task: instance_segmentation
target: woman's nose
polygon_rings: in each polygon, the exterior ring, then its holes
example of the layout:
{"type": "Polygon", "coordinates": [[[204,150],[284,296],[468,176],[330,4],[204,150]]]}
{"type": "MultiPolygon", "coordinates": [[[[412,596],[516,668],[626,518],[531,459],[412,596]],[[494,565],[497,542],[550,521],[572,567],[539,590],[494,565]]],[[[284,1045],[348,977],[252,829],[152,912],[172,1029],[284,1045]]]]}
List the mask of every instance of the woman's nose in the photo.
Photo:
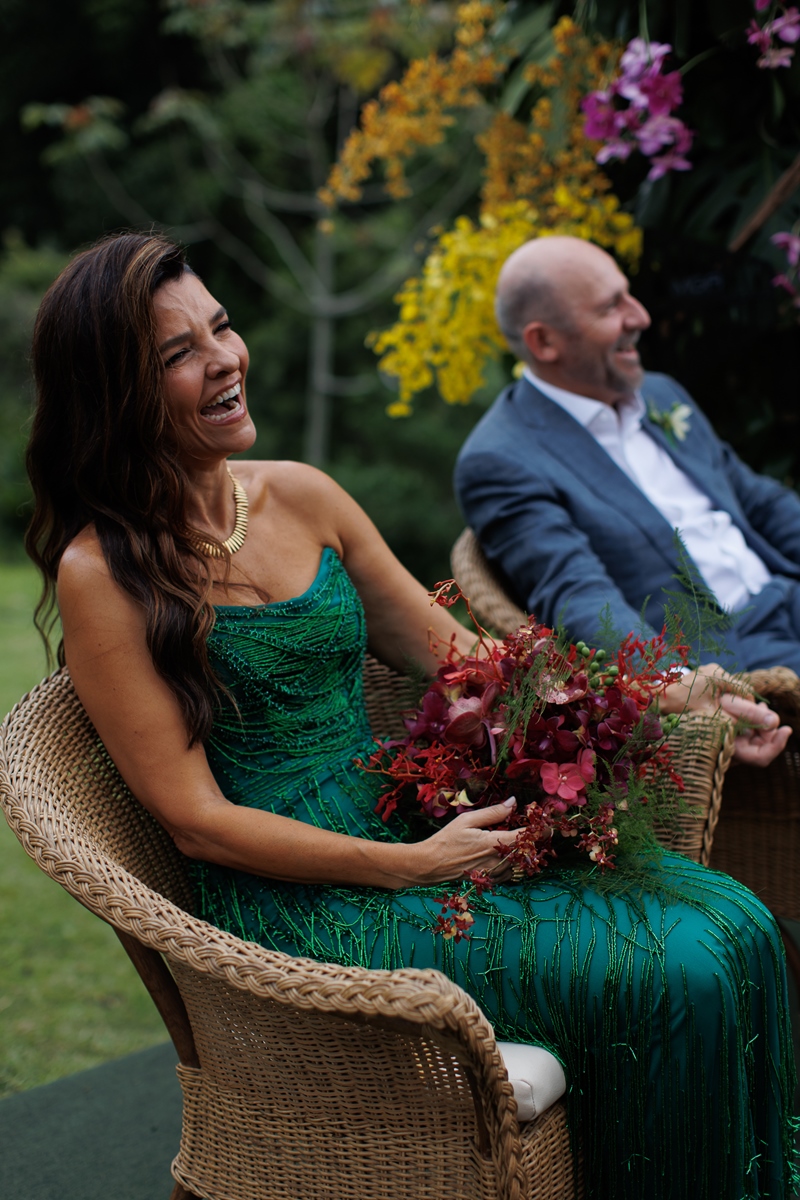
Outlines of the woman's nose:
{"type": "Polygon", "coordinates": [[[239,356],[233,348],[215,347],[215,353],[209,360],[207,372],[211,377],[231,373],[239,369],[241,361],[239,356]]]}

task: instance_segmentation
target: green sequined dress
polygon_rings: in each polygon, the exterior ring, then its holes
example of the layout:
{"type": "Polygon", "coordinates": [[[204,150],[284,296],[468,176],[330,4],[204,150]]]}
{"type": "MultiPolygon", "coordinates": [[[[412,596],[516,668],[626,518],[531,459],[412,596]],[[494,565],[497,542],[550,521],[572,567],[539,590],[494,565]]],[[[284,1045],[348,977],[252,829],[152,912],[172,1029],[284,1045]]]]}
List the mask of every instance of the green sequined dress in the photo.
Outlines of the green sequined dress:
{"type": "MultiPolygon", "coordinates": [[[[589,1195],[595,1200],[733,1200],[790,1196],[792,1120],[789,1114],[794,1078],[782,947],[771,916],[755,897],[732,879],[668,854],[663,864],[663,898],[595,893],[581,870],[554,870],[540,879],[505,885],[476,903],[472,937],[455,945],[431,934],[442,886],[397,891],[284,883],[207,863],[192,863],[198,915],[240,937],[289,954],[373,968],[437,967],[476,998],[501,1039],[545,1045],[562,1060],[570,1083],[567,1107],[583,1144],[589,1195]]],[[[326,548],[315,583],[302,595],[288,601],[253,607],[219,607],[209,646],[215,668],[236,698],[242,719],[229,707],[219,716],[206,746],[210,767],[228,799],[362,838],[399,841],[406,832],[400,824],[386,826],[373,810],[381,782],[355,768],[353,758],[370,753],[372,738],[364,710],[361,671],[367,631],[361,603],[337,555],[326,548]]]]}

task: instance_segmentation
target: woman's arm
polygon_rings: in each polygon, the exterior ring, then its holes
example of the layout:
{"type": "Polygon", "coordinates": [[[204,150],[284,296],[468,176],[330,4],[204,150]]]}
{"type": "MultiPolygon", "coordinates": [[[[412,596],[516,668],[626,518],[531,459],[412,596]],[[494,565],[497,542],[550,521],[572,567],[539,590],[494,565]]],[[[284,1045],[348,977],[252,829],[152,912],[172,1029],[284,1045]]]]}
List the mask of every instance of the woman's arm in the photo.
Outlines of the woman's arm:
{"type": "MultiPolygon", "coordinates": [[[[475,634],[459,625],[447,610],[430,604],[428,594],[394,557],[377,530],[356,503],[326,477],[320,476],[331,489],[324,507],[337,519],[336,534],[340,540],[345,564],[358,589],[367,613],[371,648],[378,658],[399,670],[406,669],[409,658],[424,663],[432,673],[436,666],[428,649],[426,632],[429,627],[445,644],[454,633],[458,649],[467,654],[475,642],[475,634]]],[[[784,750],[792,730],[787,726],[780,726],[779,718],[766,704],[756,702],[739,681],[713,663],[688,674],[682,681],[667,688],[659,705],[664,712],[723,711],[743,726],[735,741],[734,758],[752,765],[766,766],[784,750]]]]}
{"type": "Polygon", "coordinates": [[[281,501],[295,513],[302,513],[307,523],[315,528],[320,544],[332,546],[339,554],[362,600],[367,618],[369,650],[382,661],[400,672],[407,671],[410,660],[422,665],[433,676],[439,664],[431,651],[429,632],[433,634],[434,649],[438,640],[439,658],[443,657],[452,636],[459,651],[469,653],[476,644],[477,632],[461,625],[446,608],[431,602],[428,592],[396,558],[371,520],[355,501],[329,477],[315,469],[291,463],[292,470],[280,479],[281,501]]]}
{"type": "Polygon", "coordinates": [[[500,841],[510,844],[516,836],[509,832],[493,833],[490,827],[509,813],[501,806],[461,816],[425,842],[413,844],[380,843],[330,832],[286,817],[230,803],[218,789],[201,746],[188,748],[185,724],[173,693],[155,670],[146,647],[144,617],[138,606],[111,578],[97,544],[90,534],[83,534],[66,553],[60,569],[58,590],[67,661],[75,687],[107,750],[134,794],[170,833],[179,849],[190,856],[284,880],[396,888],[456,879],[475,867],[502,876],[506,870],[495,848],[500,841]]]}

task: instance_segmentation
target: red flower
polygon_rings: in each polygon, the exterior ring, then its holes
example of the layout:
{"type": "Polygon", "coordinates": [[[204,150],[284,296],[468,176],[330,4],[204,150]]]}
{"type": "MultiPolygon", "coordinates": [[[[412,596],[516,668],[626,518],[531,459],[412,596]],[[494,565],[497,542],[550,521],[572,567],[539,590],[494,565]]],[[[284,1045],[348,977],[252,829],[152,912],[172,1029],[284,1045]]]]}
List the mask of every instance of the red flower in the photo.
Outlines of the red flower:
{"type": "MultiPolygon", "coordinates": [[[[448,821],[461,812],[498,803],[514,790],[519,806],[499,828],[517,830],[514,846],[498,848],[502,856],[528,876],[540,873],[567,842],[603,869],[612,868],[619,834],[614,822],[620,809],[628,820],[635,804],[656,818],[658,805],[652,799],[662,780],[680,789],[682,783],[672,767],[664,729],[650,707],[655,696],[678,677],[689,652],[684,645],[667,644],[665,632],[650,641],[630,634],[613,659],[582,644],[564,647],[551,630],[531,620],[498,645],[476,625],[480,642],[473,655],[461,657],[452,642],[446,643],[439,670],[416,710],[405,715],[406,736],[378,744],[364,769],[386,777],[390,785],[375,805],[386,821],[397,808],[419,812],[436,821],[448,821]]],[[[444,898],[435,929],[448,939],[468,938],[472,921],[470,898],[493,888],[489,876],[473,871],[462,890],[444,898]]],[[[439,586],[435,600],[449,604],[462,597],[451,582],[439,586]]]]}
{"type": "Polygon", "coordinates": [[[591,750],[586,749],[579,752],[577,762],[560,764],[544,763],[540,770],[540,778],[545,792],[575,804],[585,803],[585,792],[586,784],[595,780],[594,756],[591,750]]]}

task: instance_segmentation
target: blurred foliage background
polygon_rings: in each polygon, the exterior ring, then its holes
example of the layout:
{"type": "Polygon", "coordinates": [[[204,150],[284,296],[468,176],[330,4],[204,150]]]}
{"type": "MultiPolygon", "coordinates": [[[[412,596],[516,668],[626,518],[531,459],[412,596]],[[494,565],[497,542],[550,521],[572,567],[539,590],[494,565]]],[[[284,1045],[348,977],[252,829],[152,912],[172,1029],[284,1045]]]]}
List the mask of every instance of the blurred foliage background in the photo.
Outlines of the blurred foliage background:
{"type": "MultiPolygon", "coordinates": [[[[230,312],[251,347],[250,403],[259,426],[259,455],[306,458],[325,467],[362,501],[402,560],[429,585],[448,573],[448,549],[461,524],[449,489],[452,463],[460,442],[510,372],[511,360],[492,370],[488,385],[467,408],[446,408],[432,391],[406,421],[387,418],[392,380],[381,380],[364,336],[394,320],[392,296],[425,255],[432,228],[476,211],[481,165],[473,140],[487,118],[481,106],[463,112],[440,145],[417,154],[410,167],[411,196],[391,201],[377,179],[368,185],[363,199],[329,214],[315,197],[364,103],[413,58],[450,49],[456,4],[407,0],[77,0],[67,7],[50,0],[0,0],[1,126],[6,161],[0,184],[0,538],[5,557],[15,554],[26,517],[26,491],[20,463],[28,405],[26,346],[37,299],[70,251],[111,229],[159,225],[187,243],[192,263],[230,312]]],[[[798,219],[800,201],[794,193],[738,254],[725,248],[800,149],[800,68],[761,71],[743,32],[754,11],[750,0],[563,0],[509,4],[504,20],[519,31],[519,62],[546,59],[549,27],[565,13],[603,36],[624,41],[640,32],[644,13],[650,37],[674,45],[673,66],[686,66],[683,117],[696,132],[692,171],[649,183],[642,160],[607,167],[617,194],[645,231],[645,248],[634,289],[655,317],[642,349],[646,364],[678,376],[748,462],[793,484],[800,476],[796,435],[797,316],[769,282],[783,262],[768,236],[798,219]]],[[[504,103],[516,64],[497,88],[504,103]]]]}
{"type": "MultiPolygon", "coordinates": [[[[252,350],[248,396],[259,430],[258,455],[309,459],[330,471],[364,505],[403,562],[428,585],[449,575],[449,548],[462,525],[449,485],[454,457],[469,429],[511,374],[511,359],[491,365],[486,385],[467,406],[446,406],[431,389],[408,419],[391,420],[392,380],[381,378],[364,337],[396,319],[392,296],[422,262],[440,227],[478,211],[482,164],[473,139],[487,126],[487,104],[463,110],[440,143],[415,155],[409,164],[410,196],[391,199],[377,177],[360,200],[329,213],[316,197],[364,103],[420,55],[450,52],[457,4],[433,0],[0,0],[0,132],[5,158],[0,180],[0,565],[0,679],[4,709],[43,673],[43,660],[29,625],[36,580],[18,561],[29,502],[22,461],[31,398],[26,351],[39,298],[73,250],[115,229],[160,227],[188,245],[190,261],[231,315],[252,350]]],[[[799,482],[797,310],[770,283],[785,261],[768,239],[800,218],[800,197],[794,191],[735,254],[727,247],[800,150],[800,67],[761,71],[744,32],[755,11],[750,0],[516,0],[503,13],[504,37],[514,31],[519,54],[487,102],[517,112],[528,103],[519,65],[545,61],[553,45],[548,31],[565,14],[603,37],[625,41],[641,32],[675,47],[673,65],[685,67],[683,118],[696,132],[692,171],[648,183],[642,159],[607,167],[616,194],[644,231],[644,250],[633,288],[655,318],[641,348],[647,367],[676,375],[747,462],[793,486],[799,482]]],[[[0,838],[1,1010],[0,1095],[158,1040],[163,1034],[131,969],[108,933],[26,862],[6,835],[0,838]],[[27,956],[32,941],[43,950],[38,959],[27,956]]]]}

